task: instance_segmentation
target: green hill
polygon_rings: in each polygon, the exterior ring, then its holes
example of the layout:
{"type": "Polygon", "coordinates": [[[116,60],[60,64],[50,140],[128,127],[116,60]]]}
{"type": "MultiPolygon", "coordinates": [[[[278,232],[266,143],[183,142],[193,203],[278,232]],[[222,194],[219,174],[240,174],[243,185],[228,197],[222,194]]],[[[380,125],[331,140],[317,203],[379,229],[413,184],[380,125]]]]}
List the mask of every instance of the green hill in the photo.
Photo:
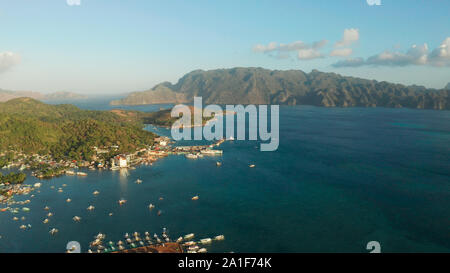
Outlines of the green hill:
{"type": "Polygon", "coordinates": [[[141,147],[152,144],[155,135],[142,129],[143,125],[138,116],[132,119],[118,115],[112,112],[82,110],[72,105],[49,105],[30,98],[18,98],[0,104],[0,151],[13,150],[29,153],[50,154],[56,159],[82,159],[89,160],[93,154],[92,147],[108,147],[116,144],[120,147],[118,152],[131,152],[141,147]]]}
{"type": "Polygon", "coordinates": [[[406,107],[410,108],[450,110],[450,90],[435,90],[417,86],[410,86],[343,76],[333,73],[326,73],[315,70],[309,73],[298,70],[290,70],[284,71],[259,68],[233,68],[204,71],[198,70],[189,73],[182,77],[176,84],[162,83],[147,91],[131,93],[127,98],[110,102],[114,105],[125,104],[130,105],[168,103],[187,103],[192,102],[194,96],[201,96],[205,104],[275,104],[298,105],[310,105],[330,107],[351,107],[355,106],[362,107],[406,107]]]}

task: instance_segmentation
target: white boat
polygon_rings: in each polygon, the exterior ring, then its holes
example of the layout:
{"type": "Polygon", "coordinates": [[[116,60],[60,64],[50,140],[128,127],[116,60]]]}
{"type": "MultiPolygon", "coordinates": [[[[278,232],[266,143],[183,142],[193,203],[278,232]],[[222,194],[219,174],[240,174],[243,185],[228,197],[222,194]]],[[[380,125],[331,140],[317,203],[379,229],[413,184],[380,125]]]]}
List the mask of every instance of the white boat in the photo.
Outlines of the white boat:
{"type": "Polygon", "coordinates": [[[73,171],[67,170],[65,173],[68,175],[75,175],[75,172],[73,171]]]}
{"type": "Polygon", "coordinates": [[[95,196],[99,194],[99,191],[94,191],[93,194],[95,196]]]}
{"type": "Polygon", "coordinates": [[[189,233],[191,234],[188,234],[184,236],[184,240],[188,240],[194,238],[195,234],[194,236],[194,233],[189,233]]]}
{"type": "Polygon", "coordinates": [[[77,172],[77,175],[80,176],[87,176],[87,173],[83,172],[77,172]]]}
{"type": "Polygon", "coordinates": [[[137,184],[141,184],[143,181],[141,179],[137,179],[135,183],[137,184]]]}
{"type": "Polygon", "coordinates": [[[206,248],[202,248],[198,250],[197,253],[207,253],[207,249],[206,248]]]}
{"type": "Polygon", "coordinates": [[[155,205],[151,204],[148,206],[151,211],[154,207],[155,209],[155,205]]]}
{"type": "Polygon", "coordinates": [[[58,233],[58,229],[54,228],[52,229],[48,232],[52,235],[56,235],[54,234],[58,233]]]}
{"type": "Polygon", "coordinates": [[[122,205],[126,203],[128,201],[126,200],[122,199],[118,201],[119,205],[122,205]]]}
{"type": "Polygon", "coordinates": [[[184,246],[193,246],[197,244],[193,241],[189,241],[185,243],[184,242],[184,246]]]}
{"type": "Polygon", "coordinates": [[[196,196],[192,197],[192,200],[194,201],[199,199],[199,196],[196,196]]]}
{"type": "Polygon", "coordinates": [[[68,203],[70,203],[72,201],[69,197],[66,201],[68,203]]]}
{"type": "Polygon", "coordinates": [[[254,168],[255,166],[256,165],[252,164],[248,166],[251,168],[254,168]]]}
{"type": "Polygon", "coordinates": [[[219,235],[215,237],[214,236],[214,240],[220,241],[225,239],[224,235],[219,235]]]}
{"type": "Polygon", "coordinates": [[[81,220],[81,217],[75,216],[73,217],[73,221],[78,222],[81,220]]]}
{"type": "Polygon", "coordinates": [[[202,150],[201,153],[207,155],[216,155],[223,154],[223,151],[222,150],[206,149],[204,150],[202,150]]]}
{"type": "Polygon", "coordinates": [[[40,188],[42,184],[40,183],[35,183],[34,186],[34,188],[40,188]]]}
{"type": "Polygon", "coordinates": [[[90,211],[91,211],[95,209],[95,207],[91,205],[86,209],[90,211]]]}
{"type": "Polygon", "coordinates": [[[186,156],[185,157],[189,159],[197,159],[198,157],[198,155],[192,154],[186,154],[186,156]]]}
{"type": "Polygon", "coordinates": [[[204,238],[206,239],[202,239],[201,238],[200,243],[205,244],[209,244],[213,241],[212,240],[211,238],[204,238]]]}

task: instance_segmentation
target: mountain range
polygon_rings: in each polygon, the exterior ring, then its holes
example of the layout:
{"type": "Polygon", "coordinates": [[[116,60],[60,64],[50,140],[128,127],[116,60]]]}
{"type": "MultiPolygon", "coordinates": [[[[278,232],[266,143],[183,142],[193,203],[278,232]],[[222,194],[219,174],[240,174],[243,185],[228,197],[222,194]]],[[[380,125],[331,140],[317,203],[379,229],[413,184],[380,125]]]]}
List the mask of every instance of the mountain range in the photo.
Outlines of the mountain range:
{"type": "Polygon", "coordinates": [[[0,89],[0,102],[3,102],[8,101],[12,99],[23,97],[27,97],[39,100],[47,101],[56,100],[68,100],[83,99],[88,98],[85,96],[70,92],[56,92],[48,94],[43,94],[39,92],[29,91],[15,91],[0,89]]]}
{"type": "Polygon", "coordinates": [[[111,105],[132,105],[177,103],[192,103],[194,96],[202,97],[205,104],[269,104],[292,105],[309,105],[331,107],[402,107],[424,109],[450,110],[450,90],[429,89],[418,85],[408,86],[381,81],[344,76],[334,73],[327,73],[316,70],[306,73],[300,70],[271,70],[260,68],[231,68],[233,69],[201,70],[195,70],[185,75],[175,84],[168,82],[161,83],[149,90],[141,92],[133,92],[123,99],[111,101],[111,105]]]}

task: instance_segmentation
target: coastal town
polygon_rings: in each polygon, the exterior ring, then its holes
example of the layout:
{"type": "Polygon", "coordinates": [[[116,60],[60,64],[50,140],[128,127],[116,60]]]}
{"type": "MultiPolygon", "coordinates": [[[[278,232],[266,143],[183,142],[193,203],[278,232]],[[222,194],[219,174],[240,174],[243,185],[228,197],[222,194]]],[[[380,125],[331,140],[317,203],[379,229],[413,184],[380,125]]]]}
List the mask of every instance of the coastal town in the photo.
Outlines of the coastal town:
{"type": "MultiPolygon", "coordinates": [[[[49,155],[41,155],[37,154],[29,155],[20,152],[10,151],[6,153],[0,153],[0,159],[4,160],[1,166],[3,170],[13,169],[21,172],[25,170],[30,170],[32,176],[43,179],[50,179],[57,176],[68,175],[86,176],[89,174],[83,169],[96,170],[100,169],[114,171],[122,169],[132,170],[141,165],[150,166],[159,159],[172,155],[183,155],[189,159],[195,159],[208,156],[222,155],[223,150],[214,149],[226,141],[223,139],[209,145],[189,146],[174,146],[170,138],[162,136],[155,138],[153,145],[134,151],[136,152],[125,154],[117,154],[109,158],[108,156],[119,150],[120,146],[102,147],[92,147],[92,150],[95,152],[90,161],[64,160],[56,161],[49,155]]],[[[33,187],[21,184],[25,179],[23,172],[21,175],[21,181],[10,180],[6,179],[0,180],[0,204],[5,203],[13,196],[31,192],[33,187]]],[[[221,163],[217,162],[218,167],[221,163]]]]}

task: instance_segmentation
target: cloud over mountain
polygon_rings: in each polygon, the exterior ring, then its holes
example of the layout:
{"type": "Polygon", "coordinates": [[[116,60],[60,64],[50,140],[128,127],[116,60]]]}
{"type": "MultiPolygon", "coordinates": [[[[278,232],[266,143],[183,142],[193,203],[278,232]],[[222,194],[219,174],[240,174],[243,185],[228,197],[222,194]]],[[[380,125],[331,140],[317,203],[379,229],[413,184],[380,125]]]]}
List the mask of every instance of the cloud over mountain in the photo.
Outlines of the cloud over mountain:
{"type": "Polygon", "coordinates": [[[11,52],[0,52],[0,73],[2,73],[8,70],[14,66],[20,63],[21,58],[20,57],[18,54],[11,52]]]}
{"type": "Polygon", "coordinates": [[[430,52],[427,44],[411,46],[406,52],[392,51],[387,50],[381,53],[371,56],[366,59],[360,58],[351,58],[337,62],[332,65],[334,67],[348,67],[371,66],[397,66],[420,65],[427,65],[440,67],[445,66],[450,66],[450,37],[447,37],[441,44],[440,46],[430,52]]]}

